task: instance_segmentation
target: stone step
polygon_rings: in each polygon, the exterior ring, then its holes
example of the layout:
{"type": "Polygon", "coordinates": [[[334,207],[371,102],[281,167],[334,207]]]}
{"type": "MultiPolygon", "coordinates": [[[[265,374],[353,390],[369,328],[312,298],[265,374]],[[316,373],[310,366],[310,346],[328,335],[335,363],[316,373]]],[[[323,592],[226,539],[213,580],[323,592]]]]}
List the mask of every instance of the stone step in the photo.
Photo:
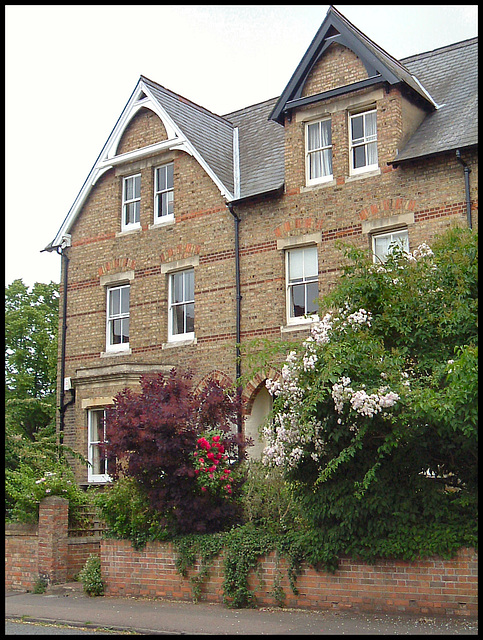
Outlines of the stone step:
{"type": "Polygon", "coordinates": [[[68,583],[56,584],[49,585],[45,593],[53,595],[63,595],[67,596],[72,595],[83,595],[83,586],[81,582],[77,582],[73,581],[68,583]]]}

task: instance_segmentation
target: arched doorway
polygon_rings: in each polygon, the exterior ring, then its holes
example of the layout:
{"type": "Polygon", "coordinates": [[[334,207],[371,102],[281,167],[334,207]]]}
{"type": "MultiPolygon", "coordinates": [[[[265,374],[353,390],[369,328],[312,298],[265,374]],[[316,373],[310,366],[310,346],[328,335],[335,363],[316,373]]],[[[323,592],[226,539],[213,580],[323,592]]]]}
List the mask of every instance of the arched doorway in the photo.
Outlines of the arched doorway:
{"type": "Polygon", "coordinates": [[[264,384],[259,386],[251,406],[251,412],[246,417],[244,427],[245,437],[249,437],[253,439],[254,445],[247,448],[248,457],[252,459],[260,459],[263,451],[266,445],[259,432],[259,428],[272,409],[272,398],[264,384]]]}

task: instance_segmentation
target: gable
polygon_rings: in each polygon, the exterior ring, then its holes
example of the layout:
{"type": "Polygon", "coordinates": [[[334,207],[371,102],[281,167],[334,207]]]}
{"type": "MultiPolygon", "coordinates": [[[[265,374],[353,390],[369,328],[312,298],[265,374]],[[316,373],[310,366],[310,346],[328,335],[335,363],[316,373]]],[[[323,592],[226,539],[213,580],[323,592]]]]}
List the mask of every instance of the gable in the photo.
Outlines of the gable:
{"type": "Polygon", "coordinates": [[[328,47],[323,56],[314,65],[306,78],[301,95],[303,97],[311,96],[345,86],[368,78],[368,73],[364,64],[356,54],[348,48],[335,42],[328,47]]]}
{"type": "Polygon", "coordinates": [[[150,109],[143,107],[134,115],[122,134],[116,149],[116,155],[120,155],[132,151],[164,141],[168,140],[168,135],[165,127],[159,116],[150,109]]]}
{"type": "Polygon", "coordinates": [[[325,19],[279,99],[269,118],[284,125],[285,114],[297,107],[328,98],[384,83],[391,85],[403,84],[413,93],[423,100],[429,110],[436,108],[436,104],[423,86],[404,66],[373,42],[353,25],[331,5],[325,19]],[[367,76],[359,80],[352,80],[347,84],[314,94],[304,95],[304,87],[314,66],[325,56],[334,42],[352,51],[362,62],[366,70],[367,76]]]}

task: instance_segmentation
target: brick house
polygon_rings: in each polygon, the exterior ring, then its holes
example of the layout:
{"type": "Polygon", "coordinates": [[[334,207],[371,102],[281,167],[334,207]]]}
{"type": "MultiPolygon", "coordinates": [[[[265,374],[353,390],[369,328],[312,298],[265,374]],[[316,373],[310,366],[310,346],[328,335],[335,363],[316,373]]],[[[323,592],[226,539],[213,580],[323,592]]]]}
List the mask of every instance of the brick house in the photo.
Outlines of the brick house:
{"type": "MultiPolygon", "coordinates": [[[[75,469],[81,484],[106,482],[109,470],[97,454],[103,413],[117,392],[127,386],[137,388],[140,374],[179,368],[193,370],[195,386],[211,377],[233,384],[243,371],[243,361],[237,361],[238,346],[256,338],[301,340],[306,337],[317,307],[313,301],[328,292],[337,278],[341,255],[334,242],[340,238],[369,249],[381,260],[394,240],[410,250],[454,224],[477,227],[477,37],[397,62],[331,6],[322,24],[280,97],[220,117],[142,75],[56,236],[46,249],[62,254],[59,359],[59,428],[64,442],[90,458],[93,467],[75,469]]],[[[257,376],[242,389],[246,403],[243,430],[252,437],[271,406],[263,376],[257,376]]]]}

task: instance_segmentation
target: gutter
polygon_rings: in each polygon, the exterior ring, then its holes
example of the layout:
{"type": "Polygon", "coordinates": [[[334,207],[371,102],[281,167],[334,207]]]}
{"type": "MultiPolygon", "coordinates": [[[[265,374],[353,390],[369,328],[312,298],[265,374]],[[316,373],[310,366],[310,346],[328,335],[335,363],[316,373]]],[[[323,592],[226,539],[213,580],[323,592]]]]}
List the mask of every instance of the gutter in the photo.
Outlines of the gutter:
{"type": "Polygon", "coordinates": [[[462,160],[461,156],[461,152],[458,148],[456,151],[456,158],[461,165],[462,165],[464,169],[465,187],[465,196],[466,202],[467,220],[468,226],[470,230],[472,229],[471,208],[470,189],[469,178],[469,174],[471,171],[467,164],[462,160]]]}

